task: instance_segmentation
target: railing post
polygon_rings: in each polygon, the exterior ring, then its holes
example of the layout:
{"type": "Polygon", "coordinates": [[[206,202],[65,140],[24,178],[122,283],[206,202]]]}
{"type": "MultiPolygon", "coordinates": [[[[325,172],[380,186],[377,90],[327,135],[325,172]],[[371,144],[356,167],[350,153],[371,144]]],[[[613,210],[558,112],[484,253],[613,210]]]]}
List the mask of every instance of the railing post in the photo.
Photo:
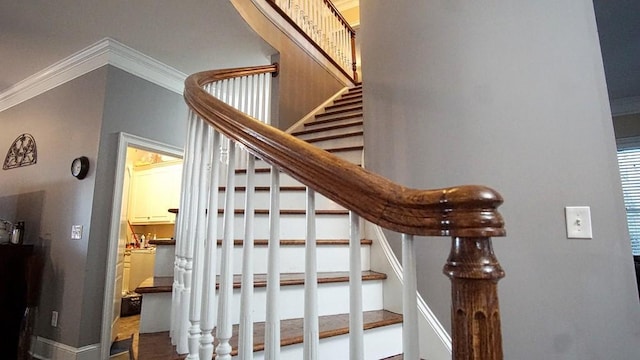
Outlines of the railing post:
{"type": "Polygon", "coordinates": [[[450,277],[452,284],[452,330],[453,360],[481,359],[486,360],[503,360],[501,338],[500,313],[497,291],[497,281],[504,277],[504,273],[493,252],[491,239],[487,237],[453,237],[451,251],[443,272],[450,277]]]}

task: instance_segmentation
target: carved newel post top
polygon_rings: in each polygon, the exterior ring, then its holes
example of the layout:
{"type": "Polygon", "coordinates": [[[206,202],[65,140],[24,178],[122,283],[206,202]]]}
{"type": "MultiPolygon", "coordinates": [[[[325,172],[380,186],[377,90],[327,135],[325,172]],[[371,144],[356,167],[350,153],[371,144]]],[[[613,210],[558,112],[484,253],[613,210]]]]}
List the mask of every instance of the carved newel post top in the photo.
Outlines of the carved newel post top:
{"type": "Polygon", "coordinates": [[[451,278],[485,280],[489,279],[497,281],[504,277],[504,272],[494,254],[490,238],[469,238],[453,237],[451,251],[443,272],[451,278]]]}

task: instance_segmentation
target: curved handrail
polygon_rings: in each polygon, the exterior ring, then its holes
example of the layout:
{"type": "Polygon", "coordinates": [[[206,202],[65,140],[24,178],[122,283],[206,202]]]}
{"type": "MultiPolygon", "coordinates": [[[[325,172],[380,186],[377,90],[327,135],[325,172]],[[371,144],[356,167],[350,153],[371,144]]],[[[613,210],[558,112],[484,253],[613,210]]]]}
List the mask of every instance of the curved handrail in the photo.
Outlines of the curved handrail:
{"type": "Polygon", "coordinates": [[[398,232],[416,235],[465,237],[492,237],[505,235],[504,222],[496,208],[504,201],[498,192],[484,186],[471,185],[429,190],[421,190],[404,187],[270,126],[266,125],[213,97],[202,88],[206,84],[225,79],[262,73],[277,73],[277,65],[207,71],[194,74],[186,78],[184,97],[190,108],[201,117],[221,132],[245,146],[250,152],[272,164],[284,172],[323,195],[373,223],[398,232]]]}

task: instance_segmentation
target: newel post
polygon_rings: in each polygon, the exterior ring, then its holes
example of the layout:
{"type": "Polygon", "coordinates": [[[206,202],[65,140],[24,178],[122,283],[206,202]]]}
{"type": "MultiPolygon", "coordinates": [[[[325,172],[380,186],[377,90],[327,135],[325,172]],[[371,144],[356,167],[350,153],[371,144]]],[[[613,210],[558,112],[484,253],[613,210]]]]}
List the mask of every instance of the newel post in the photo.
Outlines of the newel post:
{"type": "Polygon", "coordinates": [[[453,360],[499,360],[503,360],[499,304],[497,290],[497,282],[504,276],[504,272],[494,254],[490,237],[453,237],[451,251],[443,272],[451,279],[452,287],[452,322],[453,360]]]}

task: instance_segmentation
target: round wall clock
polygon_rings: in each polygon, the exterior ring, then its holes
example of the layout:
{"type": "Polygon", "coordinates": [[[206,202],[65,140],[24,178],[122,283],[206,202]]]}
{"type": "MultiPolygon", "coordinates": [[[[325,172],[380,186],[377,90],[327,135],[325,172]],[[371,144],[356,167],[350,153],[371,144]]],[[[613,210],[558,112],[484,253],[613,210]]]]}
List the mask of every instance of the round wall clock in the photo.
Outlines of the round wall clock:
{"type": "Polygon", "coordinates": [[[89,160],[86,156],[82,156],[73,160],[71,164],[71,174],[78,179],[82,179],[85,178],[88,172],[89,168],[89,160]]]}

